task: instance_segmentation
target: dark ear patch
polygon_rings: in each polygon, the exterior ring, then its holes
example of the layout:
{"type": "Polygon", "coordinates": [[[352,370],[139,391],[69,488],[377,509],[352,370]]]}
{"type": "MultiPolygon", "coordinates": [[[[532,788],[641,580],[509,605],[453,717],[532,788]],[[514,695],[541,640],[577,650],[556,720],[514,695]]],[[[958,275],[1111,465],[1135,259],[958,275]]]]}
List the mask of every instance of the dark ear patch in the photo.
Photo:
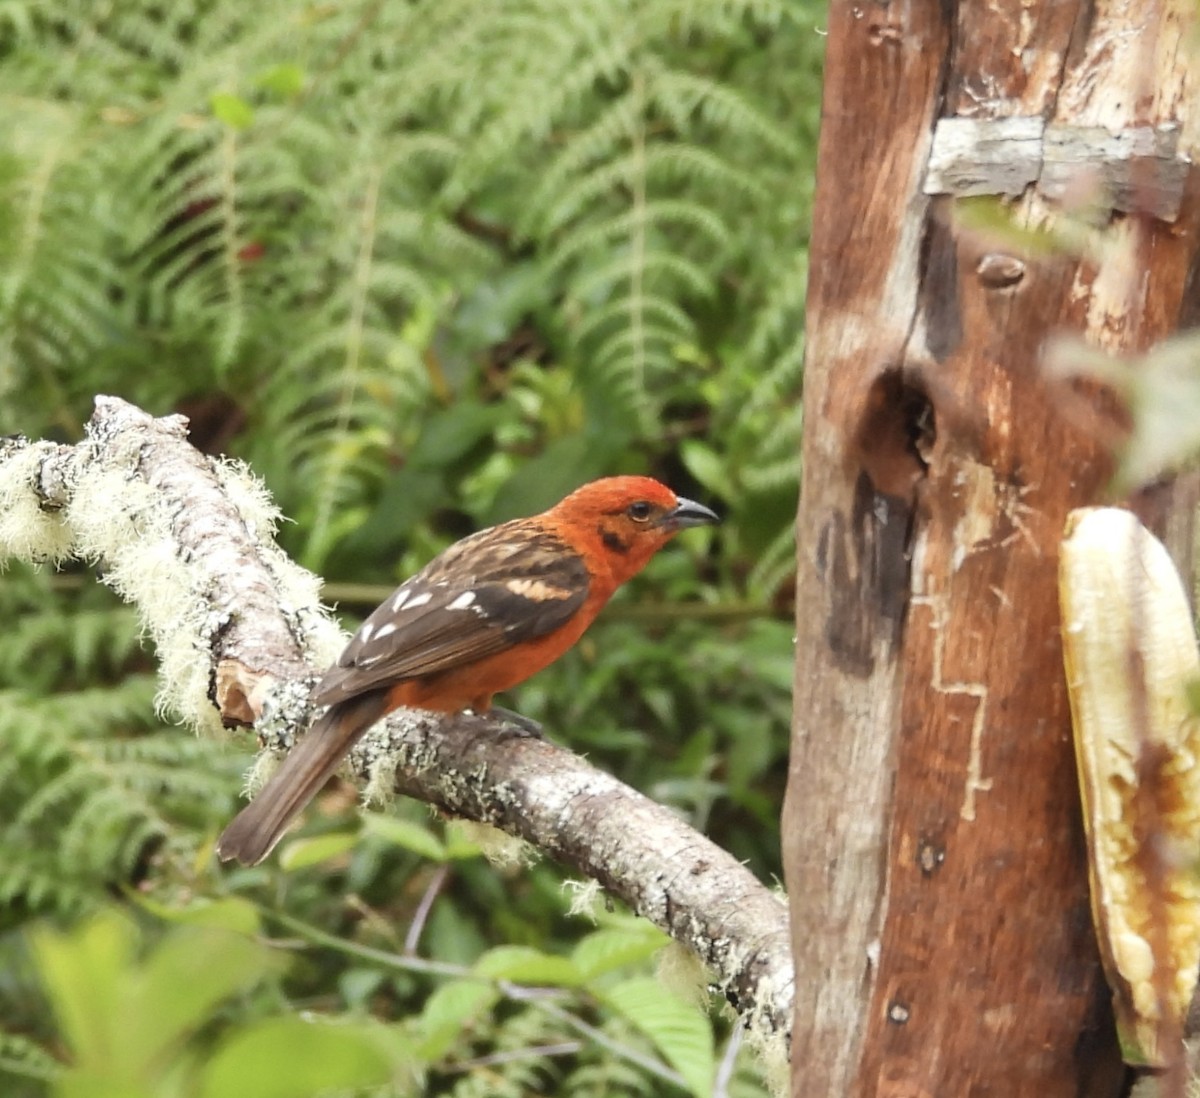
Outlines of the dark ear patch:
{"type": "Polygon", "coordinates": [[[599,530],[602,541],[606,548],[613,552],[620,554],[624,554],[628,552],[630,547],[628,542],[624,540],[616,533],[601,526],[599,530]]]}

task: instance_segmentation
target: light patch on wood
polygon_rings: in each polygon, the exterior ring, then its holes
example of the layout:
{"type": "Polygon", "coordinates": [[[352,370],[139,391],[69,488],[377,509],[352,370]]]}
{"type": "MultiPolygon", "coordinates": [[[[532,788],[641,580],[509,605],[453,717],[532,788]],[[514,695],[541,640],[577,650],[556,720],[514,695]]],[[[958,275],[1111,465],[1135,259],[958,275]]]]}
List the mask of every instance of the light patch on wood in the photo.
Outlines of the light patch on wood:
{"type": "Polygon", "coordinates": [[[1069,301],[1073,306],[1090,299],[1091,285],[1095,271],[1084,264],[1079,264],[1076,269],[1069,292],[1069,301]]]}
{"type": "Polygon", "coordinates": [[[1022,0],[1021,31],[1022,44],[1020,48],[1023,62],[1028,78],[1021,94],[1023,113],[1045,117],[1052,111],[1060,73],[1063,65],[1063,54],[1057,49],[1048,49],[1032,43],[1032,34],[1039,34],[1035,17],[1037,0],[1022,0]]]}
{"type": "Polygon", "coordinates": [[[993,1033],[1010,1028],[1020,1022],[1020,1014],[1017,1005],[1009,1002],[1004,1004],[984,1011],[981,1017],[982,1026],[985,1030],[993,1033]]]}
{"type": "Polygon", "coordinates": [[[1120,354],[1128,352],[1131,315],[1141,317],[1148,289],[1149,272],[1142,263],[1139,250],[1140,227],[1136,219],[1127,219],[1110,225],[1106,261],[1100,266],[1091,282],[1085,337],[1088,343],[1110,353],[1120,354]]]}
{"type": "Polygon", "coordinates": [[[1178,219],[1190,166],[1188,159],[1178,154],[1179,125],[1171,123],[1154,127],[1131,126],[1116,132],[1099,126],[1052,125],[1047,128],[1044,147],[1044,162],[1038,186],[1046,196],[1069,207],[1090,204],[1127,212],[1143,211],[1170,223],[1178,219]]]}
{"type": "Polygon", "coordinates": [[[278,681],[274,675],[254,670],[238,660],[224,659],[217,663],[215,674],[215,688],[218,706],[226,724],[240,723],[250,726],[261,716],[265,697],[278,681]]]}
{"type": "Polygon", "coordinates": [[[921,524],[915,532],[910,551],[910,584],[913,597],[918,598],[926,593],[926,578],[927,574],[926,561],[929,545],[929,530],[927,524],[921,524]]]}
{"type": "Polygon", "coordinates": [[[954,528],[953,539],[954,548],[951,560],[952,571],[957,572],[968,556],[991,541],[995,527],[997,490],[994,470],[980,463],[965,461],[954,476],[954,484],[961,503],[961,517],[954,528]]]}
{"type": "Polygon", "coordinates": [[[1158,7],[1152,33],[1147,26],[1148,8],[1144,0],[1108,0],[1095,6],[1092,23],[1084,44],[1083,57],[1066,69],[1065,79],[1056,104],[1056,118],[1078,125],[1102,126],[1114,131],[1139,121],[1155,123],[1181,117],[1189,67],[1178,60],[1189,53],[1186,35],[1194,24],[1192,0],[1164,0],[1158,7]],[[1150,100],[1149,104],[1140,97],[1143,89],[1150,100]]]}
{"type": "Polygon", "coordinates": [[[977,793],[991,791],[994,782],[982,776],[982,746],[986,722],[986,714],[989,691],[985,683],[947,680],[944,674],[945,641],[946,627],[949,617],[949,599],[943,594],[914,597],[913,604],[928,606],[932,613],[931,627],[934,633],[932,659],[931,689],[941,694],[964,696],[973,699],[977,702],[972,720],[963,800],[960,810],[960,817],[970,823],[976,819],[977,793]]]}
{"type": "Polygon", "coordinates": [[[1048,198],[1070,208],[1085,204],[1125,211],[1144,210],[1165,221],[1177,219],[1191,162],[1179,153],[1180,126],[1173,121],[1153,126],[1130,124],[1114,129],[1098,125],[1056,122],[1048,126],[1040,116],[995,118],[953,117],[938,121],[923,188],[925,194],[964,197],[987,195],[1018,196],[1033,184],[1048,198]]]}
{"type": "Polygon", "coordinates": [[[892,261],[888,269],[875,315],[886,317],[914,317],[921,311],[917,309],[917,297],[921,279],[919,270],[922,253],[921,244],[926,231],[929,200],[922,192],[921,181],[925,173],[929,149],[932,143],[932,134],[927,132],[921,135],[910,164],[910,177],[899,192],[910,196],[903,215],[898,221],[898,233],[892,249],[892,261]]]}
{"type": "Polygon", "coordinates": [[[536,579],[513,579],[505,582],[504,586],[515,595],[529,599],[536,602],[561,600],[569,597],[570,592],[566,591],[561,588],[536,579]]]}
{"type": "Polygon", "coordinates": [[[860,358],[876,345],[879,338],[878,319],[873,313],[868,317],[864,313],[828,309],[823,316],[821,333],[825,336],[821,352],[825,356],[839,361],[854,360],[860,358]]]}
{"type": "Polygon", "coordinates": [[[1018,195],[1030,184],[1037,180],[1041,167],[1045,121],[1039,115],[995,118],[945,118],[938,121],[923,187],[925,195],[950,194],[960,197],[997,194],[1018,195]]]}
{"type": "Polygon", "coordinates": [[[972,461],[964,461],[954,476],[954,486],[963,511],[953,533],[952,570],[956,572],[973,553],[1008,548],[1022,538],[1036,555],[1041,555],[1040,545],[1026,520],[1036,512],[1025,500],[1037,486],[1019,486],[998,481],[991,467],[972,461]],[[998,519],[1002,515],[1010,529],[999,537],[998,519]]]}

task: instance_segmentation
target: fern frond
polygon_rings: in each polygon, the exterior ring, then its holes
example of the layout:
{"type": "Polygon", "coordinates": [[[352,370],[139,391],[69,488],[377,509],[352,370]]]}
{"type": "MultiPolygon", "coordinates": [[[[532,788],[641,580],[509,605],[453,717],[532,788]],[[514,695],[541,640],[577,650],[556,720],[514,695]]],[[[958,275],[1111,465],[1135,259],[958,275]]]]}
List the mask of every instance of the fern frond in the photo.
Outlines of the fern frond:
{"type": "Polygon", "coordinates": [[[764,148],[779,156],[790,158],[799,155],[799,146],[794,134],[756,107],[736,89],[695,73],[677,69],[657,73],[651,89],[655,104],[675,126],[686,131],[695,117],[721,132],[733,132],[760,142],[764,148]]]}
{"type": "Polygon", "coordinates": [[[575,335],[582,343],[600,339],[611,329],[617,328],[623,336],[631,321],[630,310],[636,307],[641,309],[641,323],[654,325],[663,335],[678,341],[685,339],[692,331],[692,320],[672,299],[665,297],[643,297],[637,304],[624,297],[620,297],[592,311],[579,324],[575,335]]]}
{"type": "Polygon", "coordinates": [[[153,731],[154,677],[131,676],[117,686],[63,692],[41,699],[14,690],[0,693],[0,736],[6,744],[5,766],[0,767],[0,795],[14,810],[0,825],[0,902],[22,901],[29,910],[67,911],[100,899],[104,885],[128,880],[150,842],[171,838],[179,816],[206,817],[229,802],[235,786],[230,759],[213,742],[181,736],[175,729],[153,731]]]}
{"type": "MultiPolygon", "coordinates": [[[[786,527],[779,530],[766,548],[761,551],[746,581],[747,590],[766,601],[771,599],[795,571],[795,540],[793,527],[789,522],[786,527]]],[[[794,480],[796,476],[795,466],[790,474],[780,481],[794,480]]]]}
{"type": "MultiPolygon", "coordinates": [[[[517,229],[524,236],[543,235],[570,221],[587,207],[587,200],[604,192],[600,182],[609,182],[603,174],[594,185],[591,168],[625,149],[641,120],[639,113],[641,106],[633,96],[624,95],[601,107],[595,119],[580,129],[551,160],[537,178],[536,185],[523,209],[518,212],[517,229]]],[[[628,184],[627,175],[617,181],[628,184]]]]}
{"type": "Polygon", "coordinates": [[[637,258],[623,251],[580,272],[572,286],[573,295],[583,302],[592,302],[599,298],[606,298],[614,285],[630,278],[635,266],[640,267],[644,278],[661,278],[664,283],[674,287],[676,295],[693,300],[704,300],[714,293],[714,284],[711,276],[702,265],[670,252],[654,250],[649,254],[637,258]]]}
{"type": "MultiPolygon", "coordinates": [[[[160,412],[216,391],[232,394],[249,427],[228,444],[257,467],[296,524],[283,532],[290,548],[317,567],[374,513],[423,424],[450,401],[518,396],[522,386],[490,354],[516,330],[533,333],[540,368],[574,376],[556,398],[592,431],[601,415],[620,418],[636,451],[658,451],[670,407],[704,404],[715,451],[749,490],[785,491],[802,354],[807,159],[818,117],[819,6],[766,0],[513,0],[494,6],[471,0],[355,1],[309,9],[287,1],[92,4],[82,0],[29,0],[0,14],[0,389],[0,429],[75,434],[95,391],[125,391],[136,375],[138,401],[160,412]],[[214,109],[215,94],[241,103],[228,123],[214,109]],[[604,395],[579,408],[579,392],[604,395]]],[[[484,471],[463,470],[464,496],[485,513],[497,488],[551,437],[515,414],[506,418],[484,471]]]]}

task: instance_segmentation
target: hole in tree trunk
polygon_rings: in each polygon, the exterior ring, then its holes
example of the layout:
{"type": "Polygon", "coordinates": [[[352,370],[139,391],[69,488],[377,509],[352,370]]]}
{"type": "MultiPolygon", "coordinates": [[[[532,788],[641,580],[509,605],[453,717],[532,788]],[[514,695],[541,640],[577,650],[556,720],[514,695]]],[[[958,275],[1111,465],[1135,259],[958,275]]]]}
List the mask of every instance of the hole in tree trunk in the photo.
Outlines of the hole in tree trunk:
{"type": "Polygon", "coordinates": [[[900,367],[889,367],[876,378],[868,392],[862,417],[855,435],[858,462],[877,492],[911,500],[917,483],[924,477],[928,467],[928,458],[936,436],[936,424],[933,404],[919,379],[905,376],[900,367]]]}

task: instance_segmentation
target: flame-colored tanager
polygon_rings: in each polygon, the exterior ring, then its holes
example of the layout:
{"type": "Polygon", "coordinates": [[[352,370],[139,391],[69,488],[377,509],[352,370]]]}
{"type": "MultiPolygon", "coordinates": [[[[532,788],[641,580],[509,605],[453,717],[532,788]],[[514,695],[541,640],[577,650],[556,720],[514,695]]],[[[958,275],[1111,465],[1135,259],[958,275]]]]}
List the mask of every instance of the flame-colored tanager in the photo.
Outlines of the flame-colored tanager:
{"type": "Polygon", "coordinates": [[[447,713],[490,710],[493,695],[524,681],[571,649],[620,585],[636,574],[680,529],[719,521],[711,510],[646,477],[620,476],[587,483],[544,513],[484,529],[450,546],[392,593],[365,621],[315,689],[313,703],[327,707],[257,795],[220,836],[218,856],[254,865],[263,859],[369,727],[395,708],[408,707],[447,713]]]}

